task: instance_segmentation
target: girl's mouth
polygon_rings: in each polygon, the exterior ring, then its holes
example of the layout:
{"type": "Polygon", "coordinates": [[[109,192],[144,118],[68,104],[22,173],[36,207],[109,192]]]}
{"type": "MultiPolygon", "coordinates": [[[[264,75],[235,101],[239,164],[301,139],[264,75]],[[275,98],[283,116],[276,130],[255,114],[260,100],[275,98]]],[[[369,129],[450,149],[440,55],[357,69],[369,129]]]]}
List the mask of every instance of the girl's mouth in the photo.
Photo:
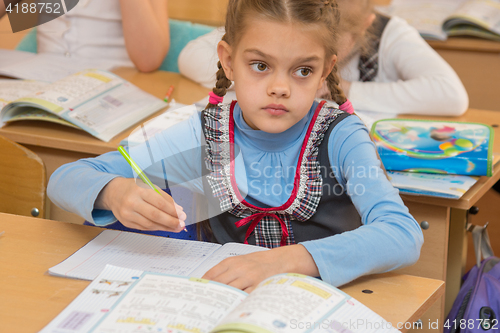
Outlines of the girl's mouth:
{"type": "Polygon", "coordinates": [[[265,111],[274,116],[279,116],[288,112],[288,111],[285,106],[284,106],[280,104],[269,104],[263,108],[265,111]]]}

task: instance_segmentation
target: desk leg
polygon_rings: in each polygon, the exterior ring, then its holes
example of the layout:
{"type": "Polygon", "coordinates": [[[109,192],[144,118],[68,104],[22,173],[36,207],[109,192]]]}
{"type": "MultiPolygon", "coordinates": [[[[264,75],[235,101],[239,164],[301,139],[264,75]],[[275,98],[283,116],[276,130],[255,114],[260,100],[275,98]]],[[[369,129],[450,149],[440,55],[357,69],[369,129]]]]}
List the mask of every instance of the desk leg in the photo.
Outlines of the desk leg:
{"type": "MultiPolygon", "coordinates": [[[[23,145],[38,155],[43,161],[46,167],[47,181],[55,170],[60,166],[67,163],[73,162],[82,158],[95,157],[95,155],[81,153],[56,149],[30,145],[23,145]]],[[[84,219],[75,214],[65,211],[58,207],[47,198],[47,211],[46,218],[49,219],[80,224],[83,224],[84,219]]]]}
{"type": "Polygon", "coordinates": [[[447,315],[451,309],[461,286],[461,280],[465,272],[465,269],[467,257],[467,235],[466,231],[467,215],[467,211],[459,209],[451,209],[450,219],[449,240],[448,253],[445,298],[445,315],[447,315]]]}

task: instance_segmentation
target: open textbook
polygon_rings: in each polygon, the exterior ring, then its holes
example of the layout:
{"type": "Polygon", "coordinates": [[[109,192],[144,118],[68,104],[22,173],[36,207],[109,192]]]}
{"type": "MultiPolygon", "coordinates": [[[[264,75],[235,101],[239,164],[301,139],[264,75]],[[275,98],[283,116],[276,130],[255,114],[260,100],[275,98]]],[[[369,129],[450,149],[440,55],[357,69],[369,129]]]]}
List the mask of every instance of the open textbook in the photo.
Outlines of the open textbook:
{"type": "Polygon", "coordinates": [[[203,279],[169,275],[122,268],[108,265],[79,296],[50,323],[40,333],[89,332],[115,333],[150,332],[202,333],[209,332],[257,332],[261,333],[278,332],[349,332],[353,333],[398,332],[391,324],[365,306],[338,289],[315,278],[297,274],[279,274],[265,280],[250,294],[226,285],[203,279]]]}
{"type": "Polygon", "coordinates": [[[378,7],[378,10],[388,15],[401,17],[407,20],[409,24],[415,27],[425,39],[446,40],[448,36],[471,36],[500,41],[500,0],[392,0],[391,5],[378,7]]]}
{"type": "Polygon", "coordinates": [[[237,243],[228,243],[224,245],[199,241],[176,239],[115,230],[103,230],[98,236],[61,263],[49,269],[49,274],[54,275],[89,280],[94,280],[107,264],[139,270],[195,277],[201,277],[211,268],[227,257],[268,250],[267,248],[237,243]]]}
{"type": "Polygon", "coordinates": [[[0,91],[0,100],[4,103],[9,102],[0,110],[0,122],[7,123],[22,120],[45,120],[79,128],[100,139],[107,142],[121,132],[166,106],[165,102],[148,93],[143,91],[129,82],[112,73],[103,70],[89,69],[71,75],[52,83],[44,83],[33,81],[4,80],[0,81],[0,85],[10,87],[10,89],[0,91]],[[25,93],[22,98],[18,96],[20,91],[25,93]],[[12,98],[16,100],[6,101],[12,98]]]}

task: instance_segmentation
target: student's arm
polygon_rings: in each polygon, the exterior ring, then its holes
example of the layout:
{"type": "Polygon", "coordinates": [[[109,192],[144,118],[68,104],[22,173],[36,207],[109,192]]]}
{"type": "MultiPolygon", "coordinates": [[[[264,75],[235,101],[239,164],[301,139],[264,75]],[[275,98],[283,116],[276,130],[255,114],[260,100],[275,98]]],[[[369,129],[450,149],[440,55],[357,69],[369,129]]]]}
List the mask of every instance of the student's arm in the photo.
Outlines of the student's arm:
{"type": "Polygon", "coordinates": [[[123,30],[125,40],[126,48],[131,59],[137,68],[143,72],[148,72],[156,70],[160,66],[168,51],[170,46],[170,41],[168,15],[168,4],[167,0],[148,0],[144,1],[130,0],[120,0],[123,30]]]}
{"type": "Polygon", "coordinates": [[[380,164],[365,126],[357,117],[352,116],[345,119],[332,130],[329,142],[329,157],[333,170],[353,170],[354,165],[356,172],[348,172],[337,175],[338,182],[353,191],[351,198],[361,217],[363,225],[355,230],[317,240],[308,241],[298,244],[226,259],[206,273],[204,277],[251,292],[262,280],[275,274],[291,272],[321,277],[325,281],[335,286],[343,285],[363,275],[388,271],[412,264],[418,260],[423,240],[422,232],[418,224],[409,213],[398,194],[397,190],[393,188],[380,168],[380,164]]]}
{"type": "Polygon", "coordinates": [[[356,110],[384,112],[396,114],[413,114],[458,116],[464,113],[468,107],[468,95],[458,76],[448,63],[426,43],[414,28],[410,26],[402,19],[395,17],[390,20],[383,35],[379,51],[380,67],[378,77],[384,82],[352,82],[348,92],[348,97],[356,110]]]}
{"type": "Polygon", "coordinates": [[[376,155],[375,148],[369,137],[368,131],[359,118],[350,115],[332,130],[329,142],[329,159],[338,181],[347,189],[351,199],[361,217],[362,226],[354,230],[322,239],[302,243],[313,257],[322,279],[336,286],[344,284],[363,275],[385,272],[413,264],[418,260],[423,242],[423,236],[420,226],[410,214],[399,195],[397,189],[393,188],[380,167],[380,162],[376,155]]]}
{"type": "MultiPolygon", "coordinates": [[[[48,197],[59,207],[76,214],[97,225],[104,226],[112,223],[119,219],[125,226],[146,230],[172,230],[179,226],[168,215],[172,216],[173,203],[165,193],[162,199],[156,191],[135,184],[134,175],[131,168],[119,152],[111,152],[94,158],[84,159],[61,166],[52,174],[47,187],[48,197]]],[[[166,179],[177,184],[198,179],[201,172],[201,154],[199,149],[200,137],[200,125],[199,114],[196,114],[187,121],[178,124],[158,134],[147,143],[129,149],[129,154],[155,185],[161,188],[166,188],[166,179]]],[[[201,180],[189,188],[193,190],[202,189],[201,180]]]]}
{"type": "Polygon", "coordinates": [[[208,88],[213,88],[215,85],[218,59],[217,46],[225,32],[223,26],[209,33],[199,37],[189,42],[183,49],[179,55],[178,62],[180,73],[192,80],[208,88]]]}

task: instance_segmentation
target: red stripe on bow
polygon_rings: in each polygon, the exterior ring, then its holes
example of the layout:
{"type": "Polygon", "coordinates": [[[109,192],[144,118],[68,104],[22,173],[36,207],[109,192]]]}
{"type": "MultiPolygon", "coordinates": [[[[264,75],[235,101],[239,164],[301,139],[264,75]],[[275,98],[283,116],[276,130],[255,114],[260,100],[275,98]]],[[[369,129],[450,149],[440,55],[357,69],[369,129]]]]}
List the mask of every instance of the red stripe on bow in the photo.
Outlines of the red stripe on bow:
{"type": "Polygon", "coordinates": [[[282,231],[282,235],[280,243],[280,247],[286,245],[286,240],[289,234],[286,225],[282,219],[275,214],[266,212],[262,212],[260,213],[256,213],[249,216],[236,222],[235,223],[236,227],[238,228],[247,224],[251,221],[251,223],[246,232],[244,244],[248,244],[248,238],[252,232],[256,227],[263,217],[267,216],[271,216],[277,219],[280,223],[282,231]]]}

